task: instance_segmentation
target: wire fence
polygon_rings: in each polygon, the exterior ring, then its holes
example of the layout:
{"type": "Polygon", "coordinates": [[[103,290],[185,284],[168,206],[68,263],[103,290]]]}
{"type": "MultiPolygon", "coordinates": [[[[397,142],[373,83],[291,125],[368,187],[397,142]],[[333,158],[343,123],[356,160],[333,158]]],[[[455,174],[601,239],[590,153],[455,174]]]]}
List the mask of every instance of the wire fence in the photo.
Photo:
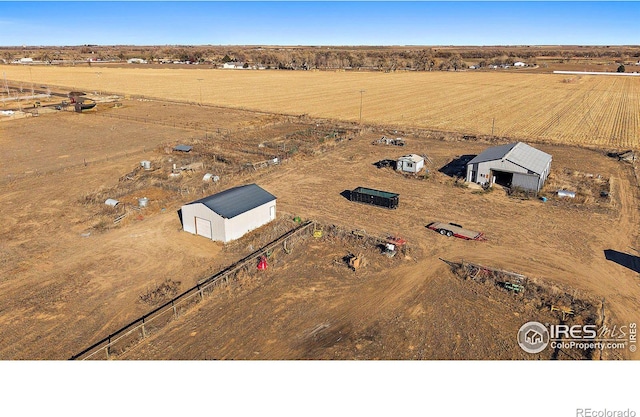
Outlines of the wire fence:
{"type": "Polygon", "coordinates": [[[314,221],[306,221],[296,228],[284,234],[230,266],[206,279],[200,281],[194,286],[169,301],[123,327],[70,358],[70,360],[105,359],[120,355],[149,335],[160,330],[170,322],[176,319],[213,292],[220,285],[228,283],[240,271],[256,264],[259,258],[268,254],[272,254],[278,250],[286,250],[287,244],[298,239],[304,238],[306,234],[312,234],[314,221]]]}
{"type": "Polygon", "coordinates": [[[212,134],[231,134],[231,129],[220,127],[195,127],[186,123],[182,123],[175,121],[164,121],[156,119],[151,119],[143,117],[132,116],[112,113],[96,112],[95,115],[97,116],[137,122],[141,123],[166,126],[169,127],[200,131],[205,133],[205,135],[212,134]]]}

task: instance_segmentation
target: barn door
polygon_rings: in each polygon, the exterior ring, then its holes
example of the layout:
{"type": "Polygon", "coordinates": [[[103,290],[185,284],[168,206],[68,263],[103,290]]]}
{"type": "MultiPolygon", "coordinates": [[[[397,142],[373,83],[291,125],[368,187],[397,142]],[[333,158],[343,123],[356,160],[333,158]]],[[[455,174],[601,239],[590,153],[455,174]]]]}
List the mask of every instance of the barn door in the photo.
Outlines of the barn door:
{"type": "Polygon", "coordinates": [[[212,231],[211,222],[208,220],[202,218],[196,217],[195,218],[196,234],[202,236],[212,239],[212,231]]]}
{"type": "Polygon", "coordinates": [[[275,206],[271,206],[270,209],[270,219],[273,220],[275,219],[276,215],[276,208],[275,206]]]}

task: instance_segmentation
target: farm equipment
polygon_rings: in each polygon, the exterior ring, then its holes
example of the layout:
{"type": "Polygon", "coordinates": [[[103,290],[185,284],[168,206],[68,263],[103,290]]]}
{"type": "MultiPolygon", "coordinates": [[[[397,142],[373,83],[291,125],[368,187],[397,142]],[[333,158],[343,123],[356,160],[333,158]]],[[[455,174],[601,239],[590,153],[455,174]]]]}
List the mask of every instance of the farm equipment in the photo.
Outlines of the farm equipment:
{"type": "Polygon", "coordinates": [[[380,144],[387,145],[400,146],[404,146],[405,144],[404,140],[400,138],[392,139],[393,138],[388,138],[385,136],[381,136],[383,137],[379,139],[372,142],[372,144],[376,145],[380,144]]]}
{"type": "Polygon", "coordinates": [[[318,225],[314,223],[313,236],[315,238],[321,238],[323,235],[323,231],[321,227],[317,226],[318,225]]]}
{"type": "Polygon", "coordinates": [[[462,239],[469,240],[485,241],[486,239],[483,233],[463,228],[461,225],[452,223],[433,222],[426,226],[426,227],[448,237],[454,236],[462,239]]]}
{"type": "Polygon", "coordinates": [[[610,152],[607,154],[609,157],[616,158],[620,161],[631,162],[631,163],[635,161],[636,157],[635,153],[631,150],[626,150],[628,151],[618,152],[610,152]]]}
{"type": "Polygon", "coordinates": [[[388,159],[384,159],[377,162],[373,164],[379,169],[387,167],[390,167],[395,170],[396,168],[396,161],[394,160],[388,159]]]}
{"type": "Polygon", "coordinates": [[[364,260],[362,253],[360,253],[357,255],[350,254],[348,257],[347,262],[349,267],[354,271],[358,269],[363,266],[364,260]]]}
{"type": "Polygon", "coordinates": [[[358,202],[393,209],[397,208],[399,201],[399,194],[362,187],[358,187],[350,192],[349,197],[350,201],[358,202]]]}
{"type": "Polygon", "coordinates": [[[74,105],[74,110],[77,112],[82,112],[86,110],[90,110],[96,107],[96,102],[92,100],[88,99],[81,98],[77,98],[74,105]]]}
{"type": "Polygon", "coordinates": [[[516,293],[519,293],[524,290],[524,286],[523,286],[520,284],[508,282],[504,282],[503,285],[505,289],[512,291],[516,293]]]}
{"type": "Polygon", "coordinates": [[[259,261],[257,267],[257,269],[263,271],[267,269],[268,265],[266,256],[262,256],[259,261]]]}
{"type": "Polygon", "coordinates": [[[397,236],[387,236],[386,241],[382,245],[382,253],[389,257],[394,257],[398,250],[402,249],[407,242],[403,239],[397,236]]]}
{"type": "Polygon", "coordinates": [[[562,321],[566,320],[566,316],[569,315],[574,315],[574,310],[569,307],[563,306],[559,306],[551,305],[550,311],[558,311],[562,313],[562,321]]]}
{"type": "Polygon", "coordinates": [[[364,238],[368,235],[367,234],[366,230],[362,229],[356,229],[351,232],[353,236],[357,237],[358,238],[364,238]]]}
{"type": "Polygon", "coordinates": [[[396,250],[396,246],[394,244],[390,243],[386,243],[382,245],[383,249],[383,254],[390,258],[394,257],[397,252],[396,250]]]}

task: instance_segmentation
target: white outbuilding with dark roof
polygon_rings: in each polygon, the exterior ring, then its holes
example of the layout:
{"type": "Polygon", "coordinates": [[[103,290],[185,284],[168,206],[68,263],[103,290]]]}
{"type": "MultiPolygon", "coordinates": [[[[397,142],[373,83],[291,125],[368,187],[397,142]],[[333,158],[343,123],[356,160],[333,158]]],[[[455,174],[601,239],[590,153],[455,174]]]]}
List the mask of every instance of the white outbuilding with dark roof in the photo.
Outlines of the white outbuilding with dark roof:
{"type": "Polygon", "coordinates": [[[469,161],[467,165],[467,181],[483,185],[496,183],[508,187],[517,187],[531,191],[539,191],[542,187],[549,174],[552,160],[552,156],[546,153],[521,142],[489,148],[469,161]]]}
{"type": "Polygon", "coordinates": [[[179,213],[184,231],[209,238],[216,241],[228,242],[239,238],[248,232],[274,220],[276,215],[276,197],[255,184],[250,184],[229,189],[213,195],[183,205],[179,213]]]}

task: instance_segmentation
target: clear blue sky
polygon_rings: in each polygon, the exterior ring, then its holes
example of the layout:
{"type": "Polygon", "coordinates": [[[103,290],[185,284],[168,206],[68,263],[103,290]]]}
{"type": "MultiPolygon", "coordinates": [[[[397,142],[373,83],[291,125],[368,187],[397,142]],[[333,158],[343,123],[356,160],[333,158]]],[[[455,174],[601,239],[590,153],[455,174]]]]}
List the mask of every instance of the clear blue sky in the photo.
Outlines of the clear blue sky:
{"type": "Polygon", "coordinates": [[[87,44],[110,45],[206,45],[455,45],[555,45],[560,44],[605,45],[640,44],[640,2],[416,2],[356,1],[303,2],[287,1],[250,2],[246,1],[224,2],[145,1],[139,2],[120,1],[112,2],[88,1],[58,2],[0,2],[0,46],[38,45],[80,45],[87,44]]]}

